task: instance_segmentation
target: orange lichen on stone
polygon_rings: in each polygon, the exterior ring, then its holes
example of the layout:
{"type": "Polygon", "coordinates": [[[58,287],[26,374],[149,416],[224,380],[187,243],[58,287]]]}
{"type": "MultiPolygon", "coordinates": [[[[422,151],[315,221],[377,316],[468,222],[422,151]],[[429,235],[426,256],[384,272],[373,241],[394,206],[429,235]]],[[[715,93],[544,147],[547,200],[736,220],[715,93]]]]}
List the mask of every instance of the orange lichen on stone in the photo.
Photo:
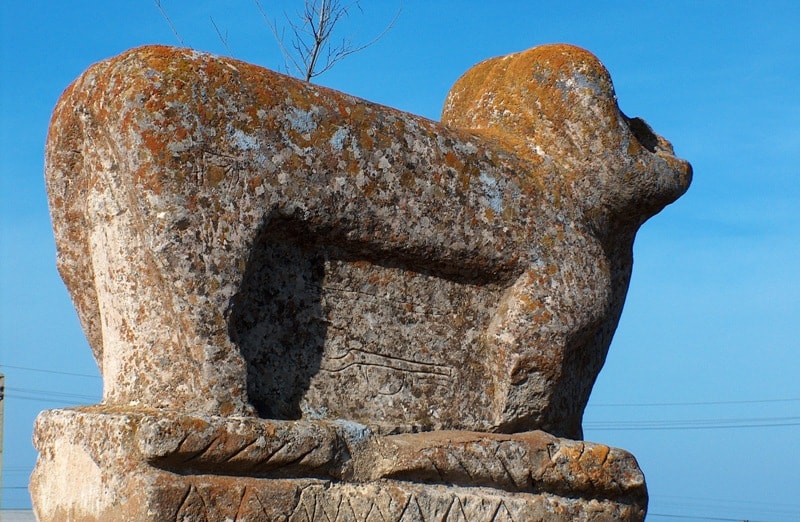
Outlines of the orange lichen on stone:
{"type": "MultiPolygon", "coordinates": [[[[590,213],[599,209],[626,210],[632,203],[607,175],[608,171],[641,178],[634,181],[644,184],[643,175],[652,176],[651,183],[664,183],[660,176],[650,174],[654,170],[672,171],[678,169],[682,178],[672,193],[661,191],[665,200],[672,201],[692,179],[689,164],[676,163],[669,143],[653,134],[646,124],[634,125],[618,108],[610,76],[600,61],[588,51],[569,45],[557,44],[537,47],[520,53],[488,60],[474,67],[455,83],[445,104],[441,120],[448,125],[469,129],[492,140],[534,163],[544,156],[565,166],[558,174],[558,182],[549,184],[556,196],[581,197],[590,204],[597,204],[586,211],[600,221],[610,219],[606,212],[590,213]],[[582,175],[593,167],[597,172],[595,180],[588,180],[582,175]],[[639,141],[655,141],[659,144],[648,151],[639,141]],[[639,168],[630,168],[630,164],[638,164],[639,168]]],[[[656,186],[648,192],[654,196],[656,186]]]]}

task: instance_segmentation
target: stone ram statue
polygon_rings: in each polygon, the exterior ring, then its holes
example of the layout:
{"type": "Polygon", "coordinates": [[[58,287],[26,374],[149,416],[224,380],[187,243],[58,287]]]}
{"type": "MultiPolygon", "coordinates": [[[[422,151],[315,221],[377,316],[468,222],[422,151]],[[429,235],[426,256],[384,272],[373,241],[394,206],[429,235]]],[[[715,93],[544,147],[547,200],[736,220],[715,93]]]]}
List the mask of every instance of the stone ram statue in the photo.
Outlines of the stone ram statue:
{"type": "Polygon", "coordinates": [[[623,451],[582,442],[581,418],[619,319],[631,274],[633,238],[639,226],[687,190],[692,170],[642,119],[626,117],[619,109],[608,72],[592,54],[569,45],[550,45],[483,62],[466,73],[450,90],[440,124],[240,62],[182,49],[144,46],[93,66],[68,88],[56,107],[47,144],[47,185],[58,250],[58,264],[105,380],[103,404],[83,410],[47,412],[37,421],[37,445],[42,453],[33,482],[34,503],[42,520],[55,520],[64,509],[110,516],[119,498],[132,508],[119,520],[220,519],[338,519],[345,498],[355,519],[416,520],[444,514],[443,520],[562,520],[641,519],[647,506],[644,482],[635,460],[623,451]],[[85,453],[96,466],[97,484],[118,483],[115,495],[75,499],[63,490],[52,499],[59,461],[87,464],[85,453]],[[139,475],[119,476],[124,462],[138,462],[139,475]],[[72,450],[56,455],[53,448],[67,433],[72,450]],[[92,433],[74,434],[78,425],[93,426],[92,433]]]}

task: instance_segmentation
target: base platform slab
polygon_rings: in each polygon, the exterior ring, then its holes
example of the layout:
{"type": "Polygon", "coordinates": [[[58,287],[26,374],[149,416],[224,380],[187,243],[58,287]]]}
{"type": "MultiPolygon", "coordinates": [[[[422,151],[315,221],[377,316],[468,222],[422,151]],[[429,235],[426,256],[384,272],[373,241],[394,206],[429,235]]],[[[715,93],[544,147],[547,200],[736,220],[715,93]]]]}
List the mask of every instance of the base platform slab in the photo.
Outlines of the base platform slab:
{"type": "Polygon", "coordinates": [[[30,485],[36,515],[40,521],[227,521],[493,521],[643,521],[648,498],[643,476],[630,453],[598,444],[560,439],[539,431],[510,435],[455,431],[376,436],[366,427],[347,422],[279,421],[252,418],[202,417],[162,411],[128,411],[101,407],[44,411],[37,420],[34,439],[40,454],[30,485]]]}

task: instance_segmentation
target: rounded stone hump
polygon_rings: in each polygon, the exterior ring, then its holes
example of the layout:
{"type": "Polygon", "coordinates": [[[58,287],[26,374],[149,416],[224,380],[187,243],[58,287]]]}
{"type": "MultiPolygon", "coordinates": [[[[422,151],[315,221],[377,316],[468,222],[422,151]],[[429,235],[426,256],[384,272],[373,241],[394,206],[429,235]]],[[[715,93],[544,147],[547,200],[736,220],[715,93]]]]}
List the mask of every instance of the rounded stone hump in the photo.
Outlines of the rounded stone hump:
{"type": "MultiPolygon", "coordinates": [[[[552,154],[559,149],[571,155],[577,154],[588,139],[604,136],[613,139],[619,132],[619,112],[610,75],[599,59],[586,50],[566,44],[553,44],[536,47],[522,52],[487,60],[473,67],[457,81],[449,93],[442,115],[442,122],[447,125],[481,132],[510,143],[520,152],[519,146],[526,146],[552,154]]],[[[615,146],[619,143],[605,143],[606,146],[615,146]]]]}

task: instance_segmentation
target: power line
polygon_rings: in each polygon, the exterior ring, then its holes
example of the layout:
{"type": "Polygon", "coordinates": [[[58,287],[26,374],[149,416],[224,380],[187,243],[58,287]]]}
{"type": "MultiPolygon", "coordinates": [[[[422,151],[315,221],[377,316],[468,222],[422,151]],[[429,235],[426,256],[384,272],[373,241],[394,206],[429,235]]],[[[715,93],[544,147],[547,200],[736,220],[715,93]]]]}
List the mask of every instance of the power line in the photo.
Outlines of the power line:
{"type": "Polygon", "coordinates": [[[88,395],[54,391],[11,387],[6,387],[6,390],[13,392],[18,392],[30,395],[40,395],[51,396],[57,398],[67,398],[78,399],[95,400],[98,395],[88,395]]]}
{"type": "Polygon", "coordinates": [[[721,517],[714,517],[690,515],[660,514],[662,513],[648,513],[647,518],[656,517],[686,519],[732,522],[769,522],[771,521],[758,520],[746,517],[729,518],[721,517]]]}
{"type": "Polygon", "coordinates": [[[676,426],[654,427],[603,427],[587,428],[595,431],[638,431],[681,430],[702,430],[725,429],[740,429],[759,428],[782,427],[787,427],[800,426],[800,422],[796,423],[783,423],[765,424],[733,425],[707,426],[676,426]]]}
{"type": "Polygon", "coordinates": [[[2,364],[0,367],[10,368],[20,370],[44,373],[55,374],[98,379],[102,377],[96,375],[82,374],[80,373],[66,372],[54,370],[33,368],[18,366],[2,364]]]}
{"type": "MultiPolygon", "coordinates": [[[[732,517],[734,513],[748,513],[760,518],[769,518],[775,520],[800,520],[800,504],[791,504],[772,501],[768,502],[759,502],[744,500],[724,500],[720,499],[685,496],[654,495],[650,497],[650,506],[659,506],[652,511],[668,513],[674,511],[683,512],[707,513],[719,517],[732,517]]],[[[739,516],[735,520],[748,520],[748,518],[739,516]]]]}
{"type": "Polygon", "coordinates": [[[686,402],[641,403],[618,403],[596,404],[589,404],[589,407],[652,407],[675,406],[690,406],[713,405],[742,404],[755,404],[764,403],[787,402],[800,402],[800,398],[787,398],[783,399],[771,399],[749,400],[723,401],[686,402]]]}
{"type": "Polygon", "coordinates": [[[34,390],[18,389],[10,389],[11,393],[6,393],[6,398],[16,400],[22,400],[47,402],[64,405],[73,406],[84,404],[88,401],[97,402],[101,400],[99,395],[84,395],[34,390]]]}
{"type": "Polygon", "coordinates": [[[65,406],[80,406],[86,404],[81,402],[69,401],[54,399],[45,398],[29,397],[18,396],[12,395],[7,395],[7,397],[12,398],[16,400],[24,400],[38,402],[43,402],[47,403],[60,405],[65,406]]]}
{"type": "Polygon", "coordinates": [[[625,425],[635,425],[639,424],[648,425],[659,425],[671,423],[686,424],[703,424],[726,423],[747,423],[764,422],[787,421],[800,421],[800,417],[796,416],[791,416],[787,417],[770,417],[748,418],[722,418],[700,419],[678,419],[656,420],[623,420],[601,421],[595,421],[599,424],[614,425],[614,424],[625,425]]]}
{"type": "Polygon", "coordinates": [[[650,501],[669,502],[677,501],[684,502],[700,502],[707,503],[736,504],[758,506],[773,508],[778,507],[800,512],[800,504],[792,503],[785,503],[770,501],[763,501],[743,500],[739,499],[735,500],[727,500],[716,498],[699,497],[689,496],[665,495],[655,495],[650,497],[650,501]]]}
{"type": "Polygon", "coordinates": [[[45,390],[11,387],[6,387],[6,397],[10,399],[42,402],[64,406],[76,406],[84,404],[87,402],[100,402],[100,395],[94,395],[80,394],[45,390]]]}
{"type": "MultiPolygon", "coordinates": [[[[600,431],[674,430],[727,429],[800,426],[800,417],[773,417],[770,418],[720,419],[706,419],[651,421],[601,421],[595,422],[587,421],[585,425],[586,429],[600,431]]],[[[6,394],[9,398],[24,400],[54,403],[73,406],[79,405],[86,401],[100,401],[99,396],[30,389],[7,387],[8,392],[21,392],[23,396],[16,393],[6,394]]],[[[800,402],[800,398],[768,399],[723,401],[674,402],[650,403],[610,403],[589,405],[596,407],[654,407],[753,404],[795,402],[800,402]]],[[[27,371],[99,379],[98,375],[93,375],[11,365],[1,365],[5,367],[27,371]]]]}
{"type": "Polygon", "coordinates": [[[725,429],[800,426],[800,417],[786,417],[743,418],[739,419],[705,419],[642,421],[612,421],[586,422],[584,425],[587,430],[605,431],[660,430],[725,429]]]}
{"type": "MultiPolygon", "coordinates": [[[[778,399],[738,400],[718,401],[673,402],[637,403],[590,403],[587,407],[662,407],[685,406],[722,405],[749,404],[774,403],[787,402],[800,402],[800,398],[780,398],[778,399]]],[[[3,364],[0,367],[29,371],[97,379],[103,378],[98,375],[94,375],[45,369],[18,366],[3,364]]]]}

